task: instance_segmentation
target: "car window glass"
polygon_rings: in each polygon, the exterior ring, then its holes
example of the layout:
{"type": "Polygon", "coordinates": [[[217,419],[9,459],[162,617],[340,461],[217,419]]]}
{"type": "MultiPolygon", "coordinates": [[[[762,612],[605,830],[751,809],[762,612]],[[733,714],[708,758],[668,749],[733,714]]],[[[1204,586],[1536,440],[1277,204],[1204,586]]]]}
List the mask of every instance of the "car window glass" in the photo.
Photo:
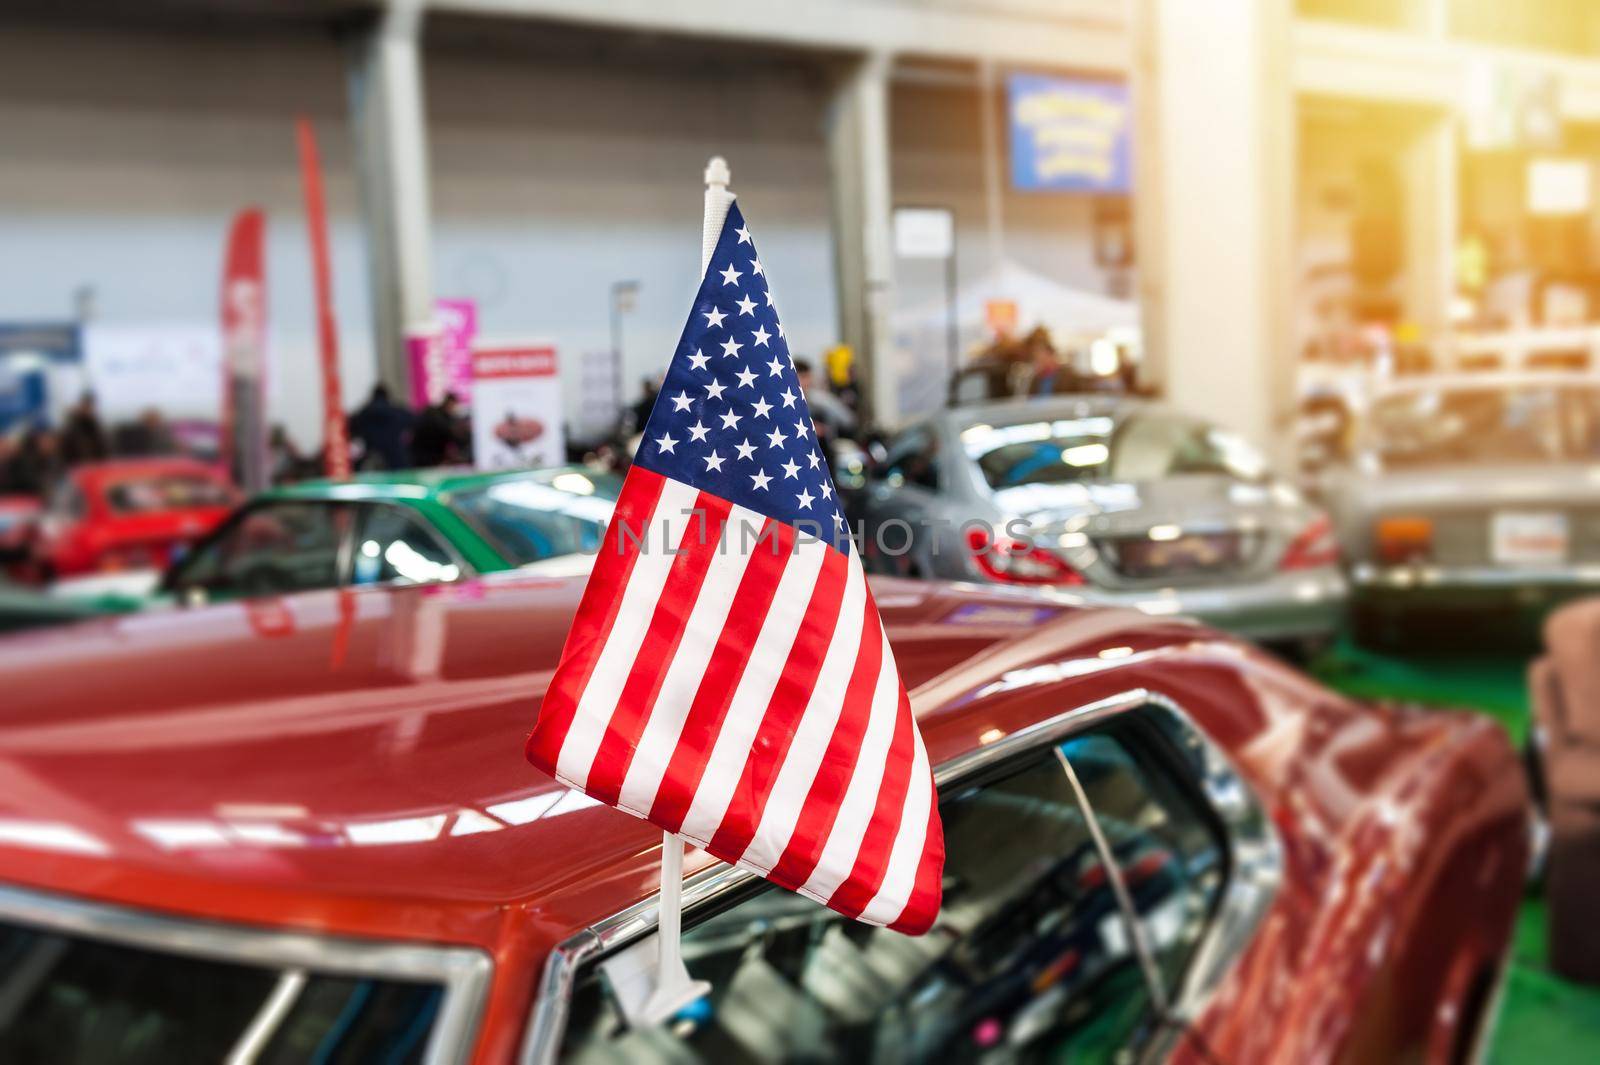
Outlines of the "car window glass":
{"type": "Polygon", "coordinates": [[[113,513],[129,515],[208,507],[225,507],[232,503],[232,491],[220,480],[186,474],[122,479],[109,484],[105,491],[107,504],[113,513]]]}
{"type": "Polygon", "coordinates": [[[87,501],[82,491],[70,481],[62,480],[51,494],[48,509],[51,514],[70,523],[84,520],[87,516],[87,501]]]}
{"type": "Polygon", "coordinates": [[[339,504],[287,501],[253,506],[228,525],[219,536],[202,544],[181,563],[168,584],[181,591],[200,590],[213,599],[284,593],[334,587],[339,584],[339,553],[344,531],[350,519],[348,508],[339,504]]]}
{"type": "Polygon", "coordinates": [[[452,492],[447,503],[477,528],[512,564],[523,565],[549,558],[597,551],[621,487],[620,479],[610,474],[570,470],[541,472],[495,482],[484,487],[452,492]]]}
{"type": "MultiPolygon", "coordinates": [[[[0,1060],[68,1065],[168,1065],[172,1062],[230,1061],[270,998],[278,993],[287,974],[254,965],[186,956],[106,943],[10,924],[0,926],[0,1060]]],[[[433,984],[307,973],[270,1038],[250,1060],[266,1065],[295,1062],[354,1063],[379,1061],[405,1065],[422,1061],[439,1009],[443,989],[433,984]]]]}
{"type": "MultiPolygon", "coordinates": [[[[706,920],[690,913],[683,951],[691,975],[710,982],[713,991],[659,1028],[630,1029],[617,1008],[602,967],[592,965],[578,974],[562,1050],[568,1062],[834,1062],[1122,1061],[1139,1052],[1155,1030],[1156,1016],[1108,876],[1055,750],[1044,750],[984,782],[951,790],[940,802],[947,847],[944,902],[934,930],[918,938],[857,924],[796,894],[766,887],[706,920]]],[[[1161,924],[1150,936],[1170,974],[1181,972],[1214,905],[1222,880],[1221,843],[1202,816],[1188,811],[1177,789],[1154,789],[1150,772],[1117,731],[1108,731],[1092,746],[1066,747],[1093,803],[1106,801],[1102,823],[1142,919],[1161,924]]]]}
{"type": "Polygon", "coordinates": [[[427,583],[457,580],[461,569],[435,533],[416,517],[401,507],[387,504],[365,504],[362,509],[351,566],[352,583],[358,585],[381,583],[427,583]]]}
{"type": "Polygon", "coordinates": [[[1530,385],[1519,387],[1408,391],[1379,398],[1371,412],[1371,432],[1386,464],[1397,467],[1470,463],[1487,461],[1531,463],[1590,460],[1600,455],[1600,389],[1551,385],[1530,385]]]}
{"type": "Polygon", "coordinates": [[[929,490],[938,489],[939,470],[938,441],[934,434],[923,428],[915,428],[904,432],[891,443],[879,474],[880,478],[892,486],[911,485],[929,490]]]}
{"type": "Polygon", "coordinates": [[[972,425],[960,433],[964,450],[975,461],[989,485],[997,490],[1027,485],[1085,482],[1147,482],[1183,474],[1217,474],[1248,481],[1260,481],[1268,472],[1264,458],[1242,438],[1205,423],[1159,411],[1147,410],[1125,416],[1092,415],[994,426],[972,425]]]}

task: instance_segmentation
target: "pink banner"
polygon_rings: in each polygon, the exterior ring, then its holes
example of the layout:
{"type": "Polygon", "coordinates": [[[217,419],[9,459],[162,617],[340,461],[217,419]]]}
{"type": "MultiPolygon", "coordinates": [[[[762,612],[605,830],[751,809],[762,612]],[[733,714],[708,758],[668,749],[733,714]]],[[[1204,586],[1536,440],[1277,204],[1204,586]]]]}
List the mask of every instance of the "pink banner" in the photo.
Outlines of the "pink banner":
{"type": "Polygon", "coordinates": [[[472,366],[472,344],[477,332],[477,313],[475,301],[468,299],[440,299],[435,302],[436,331],[426,334],[413,334],[406,339],[412,386],[411,402],[417,409],[439,402],[446,392],[453,392],[466,405],[470,406],[473,375],[472,366]]]}

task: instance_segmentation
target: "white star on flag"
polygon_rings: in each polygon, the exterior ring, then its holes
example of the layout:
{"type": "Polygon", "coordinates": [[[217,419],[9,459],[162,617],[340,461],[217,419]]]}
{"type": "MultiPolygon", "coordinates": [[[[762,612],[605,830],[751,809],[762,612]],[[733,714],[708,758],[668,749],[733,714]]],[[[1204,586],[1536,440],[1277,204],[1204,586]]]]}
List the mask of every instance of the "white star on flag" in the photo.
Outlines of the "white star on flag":
{"type": "Polygon", "coordinates": [[[799,467],[790,459],[784,463],[781,467],[784,471],[786,479],[791,479],[796,477],[799,471],[799,467]]]}
{"type": "Polygon", "coordinates": [[[672,397],[671,401],[676,411],[686,411],[690,409],[692,402],[686,393],[680,392],[678,396],[672,397]]]}
{"type": "Polygon", "coordinates": [[[695,425],[690,427],[691,442],[696,442],[703,441],[710,430],[698,421],[695,425]]]}
{"type": "Polygon", "coordinates": [[[754,315],[756,303],[747,296],[746,296],[735,302],[740,310],[740,315],[754,315]]]}
{"type": "Polygon", "coordinates": [[[718,381],[714,380],[706,386],[708,399],[721,399],[722,392],[726,389],[727,386],[718,381]]]}
{"type": "Polygon", "coordinates": [[[759,418],[767,417],[772,405],[763,398],[759,398],[754,405],[755,416],[759,418]]]}
{"type": "Polygon", "coordinates": [[[771,477],[763,471],[758,471],[752,478],[753,483],[755,488],[765,490],[770,482],[771,477]]]}
{"type": "Polygon", "coordinates": [[[707,471],[720,471],[724,459],[718,455],[717,451],[712,451],[710,454],[704,457],[707,471]]]}
{"type": "Polygon", "coordinates": [[[741,276],[741,273],[731,264],[722,272],[723,282],[724,285],[736,284],[741,276]]]}
{"type": "Polygon", "coordinates": [[[760,347],[767,346],[771,336],[762,325],[753,333],[754,341],[754,346],[760,347]]]}
{"type": "Polygon", "coordinates": [[[776,448],[781,448],[786,439],[779,429],[775,427],[773,431],[768,435],[769,447],[776,448]]]}
{"type": "Polygon", "coordinates": [[[723,429],[732,429],[736,428],[740,420],[740,416],[731,410],[730,410],[720,415],[723,429]]]}
{"type": "Polygon", "coordinates": [[[708,358],[701,352],[698,350],[688,359],[695,370],[705,370],[707,366],[708,358]]]}
{"type": "Polygon", "coordinates": [[[732,357],[737,356],[741,346],[735,340],[730,337],[723,345],[723,351],[724,357],[732,357]]]}
{"type": "Polygon", "coordinates": [[[754,372],[746,368],[739,371],[737,375],[739,387],[753,387],[756,376],[754,372]]]}
{"type": "Polygon", "coordinates": [[[720,326],[726,314],[718,309],[714,308],[708,312],[703,312],[708,321],[708,328],[720,326]]]}
{"type": "Polygon", "coordinates": [[[755,446],[749,443],[747,438],[735,446],[738,453],[738,458],[748,460],[753,458],[755,446]]]}
{"type": "Polygon", "coordinates": [[[797,497],[797,501],[802,509],[809,509],[815,498],[810,494],[809,490],[803,490],[797,497]]]}
{"type": "Polygon", "coordinates": [[[665,434],[655,441],[660,451],[668,453],[672,453],[677,441],[668,434],[665,434]]]}

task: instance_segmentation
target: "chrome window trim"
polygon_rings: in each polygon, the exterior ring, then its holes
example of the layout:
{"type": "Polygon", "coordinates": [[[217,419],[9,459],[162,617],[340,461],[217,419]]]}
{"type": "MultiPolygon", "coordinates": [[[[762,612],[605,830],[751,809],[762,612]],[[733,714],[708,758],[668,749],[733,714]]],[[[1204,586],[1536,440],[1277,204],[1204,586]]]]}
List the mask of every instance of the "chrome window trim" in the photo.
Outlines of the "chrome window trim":
{"type": "MultiPolygon", "coordinates": [[[[1206,933],[1192,955],[1182,984],[1173,995],[1166,1018],[1182,1023],[1192,1022],[1205,1010],[1241,950],[1248,943],[1275,897],[1282,878],[1282,848],[1275,829],[1260,802],[1223,751],[1204,733],[1175,699],[1141,687],[1088,703],[1014,732],[934,767],[935,784],[941,789],[998,762],[1055,742],[1123,713],[1150,706],[1164,712],[1171,725],[1165,730],[1189,761],[1196,783],[1223,827],[1231,874],[1206,933]]],[[[579,968],[587,961],[655,928],[657,896],[651,896],[561,942],[548,954],[519,1059],[520,1065],[556,1065],[571,995],[579,968]]],[[[754,873],[719,863],[686,879],[682,898],[685,911],[756,878],[754,873]]],[[[1145,1048],[1144,1060],[1161,1060],[1170,1050],[1182,1031],[1169,1023],[1145,1048]]]]}
{"type": "Polygon", "coordinates": [[[423,1060],[428,1065],[458,1065],[469,1059],[482,1018],[492,967],[490,956],[480,949],[346,938],[174,917],[0,884],[0,919],[54,932],[166,953],[284,970],[303,969],[315,974],[418,980],[443,984],[443,996],[423,1060]]]}

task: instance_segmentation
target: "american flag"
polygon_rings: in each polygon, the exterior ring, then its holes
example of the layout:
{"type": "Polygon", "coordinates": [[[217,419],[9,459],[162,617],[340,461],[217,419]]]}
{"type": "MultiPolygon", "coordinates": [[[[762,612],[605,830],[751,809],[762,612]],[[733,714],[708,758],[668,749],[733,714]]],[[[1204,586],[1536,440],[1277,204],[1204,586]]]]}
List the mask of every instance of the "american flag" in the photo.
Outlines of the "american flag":
{"type": "Polygon", "coordinates": [[[943,841],[929,763],[874,602],[847,530],[751,234],[732,204],[623,489],[526,751],[531,762],[567,785],[651,822],[714,854],[857,919],[915,934],[927,930],[939,910],[943,841]]]}

